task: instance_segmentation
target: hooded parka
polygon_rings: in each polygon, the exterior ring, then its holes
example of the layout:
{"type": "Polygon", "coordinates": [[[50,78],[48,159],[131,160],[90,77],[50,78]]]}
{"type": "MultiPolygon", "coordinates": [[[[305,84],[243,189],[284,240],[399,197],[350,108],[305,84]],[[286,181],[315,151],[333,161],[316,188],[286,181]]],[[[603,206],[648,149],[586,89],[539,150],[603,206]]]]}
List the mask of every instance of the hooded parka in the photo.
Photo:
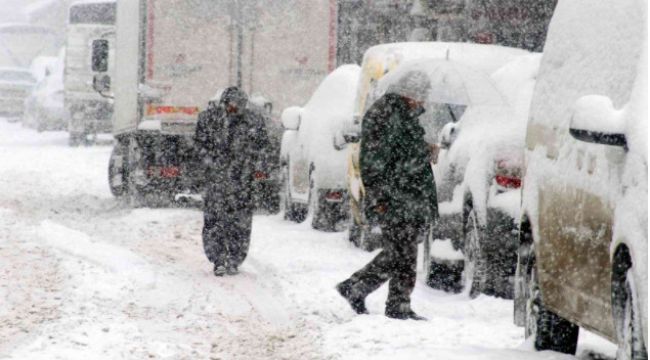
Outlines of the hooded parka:
{"type": "Polygon", "coordinates": [[[218,103],[210,102],[208,109],[200,113],[196,131],[195,141],[205,181],[203,242],[206,255],[213,264],[238,267],[244,260],[248,251],[253,213],[252,184],[255,172],[263,169],[262,160],[269,141],[263,119],[247,108],[248,98],[244,92],[235,87],[230,87],[223,92],[218,103]],[[237,111],[233,113],[226,111],[229,103],[236,107],[237,111]]]}

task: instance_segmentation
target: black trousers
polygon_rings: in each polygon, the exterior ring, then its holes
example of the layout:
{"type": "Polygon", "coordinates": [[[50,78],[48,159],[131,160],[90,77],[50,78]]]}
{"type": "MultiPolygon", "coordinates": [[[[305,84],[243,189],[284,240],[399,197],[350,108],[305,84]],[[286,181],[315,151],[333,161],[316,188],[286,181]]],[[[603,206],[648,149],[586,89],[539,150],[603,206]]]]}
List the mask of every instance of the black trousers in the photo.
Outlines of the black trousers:
{"type": "Polygon", "coordinates": [[[242,206],[241,202],[226,196],[226,197],[216,194],[207,194],[204,208],[204,225],[202,233],[204,251],[209,261],[216,265],[230,265],[239,266],[245,260],[249,248],[253,213],[252,206],[242,206]]]}
{"type": "Polygon", "coordinates": [[[389,281],[389,292],[386,304],[387,308],[392,308],[405,305],[410,305],[410,296],[415,286],[417,268],[418,236],[425,231],[425,225],[419,222],[399,222],[381,227],[384,238],[384,248],[373,260],[360,270],[353,274],[350,278],[354,292],[363,297],[378,289],[384,282],[389,281]]]}

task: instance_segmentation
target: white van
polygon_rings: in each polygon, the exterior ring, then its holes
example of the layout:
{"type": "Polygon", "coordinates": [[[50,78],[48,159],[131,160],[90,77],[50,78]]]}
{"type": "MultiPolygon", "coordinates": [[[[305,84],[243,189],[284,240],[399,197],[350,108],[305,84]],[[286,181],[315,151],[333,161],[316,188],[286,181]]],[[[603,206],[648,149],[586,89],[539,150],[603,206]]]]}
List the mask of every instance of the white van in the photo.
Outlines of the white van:
{"type": "Polygon", "coordinates": [[[99,95],[92,87],[93,76],[96,71],[112,73],[114,69],[112,56],[105,64],[92,64],[91,55],[93,46],[99,42],[106,41],[112,44],[114,40],[116,5],[115,0],[85,0],[73,3],[70,7],[68,20],[66,40],[66,51],[64,77],[64,101],[68,120],[69,142],[72,146],[91,141],[97,133],[111,132],[111,118],[113,110],[112,101],[99,95]]]}

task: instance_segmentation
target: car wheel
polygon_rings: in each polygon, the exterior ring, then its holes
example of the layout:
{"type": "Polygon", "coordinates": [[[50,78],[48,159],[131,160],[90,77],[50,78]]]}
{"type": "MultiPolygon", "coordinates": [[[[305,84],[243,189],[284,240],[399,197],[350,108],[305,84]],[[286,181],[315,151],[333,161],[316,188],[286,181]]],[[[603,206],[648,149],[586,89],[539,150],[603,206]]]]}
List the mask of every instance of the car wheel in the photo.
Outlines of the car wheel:
{"type": "Polygon", "coordinates": [[[361,242],[363,234],[362,233],[362,229],[356,222],[353,217],[352,217],[348,233],[348,238],[351,243],[355,246],[360,248],[361,246],[361,242]]]}
{"type": "Polygon", "coordinates": [[[641,314],[639,310],[637,297],[630,268],[629,262],[623,262],[617,261],[613,271],[612,292],[613,313],[614,321],[616,328],[618,343],[617,360],[647,360],[647,350],[643,338],[641,320],[641,314]]]}
{"type": "Polygon", "coordinates": [[[425,283],[432,288],[454,293],[460,293],[463,289],[463,261],[458,261],[437,259],[431,250],[433,239],[427,237],[423,242],[423,263],[425,275],[425,283]]]}
{"type": "Polygon", "coordinates": [[[578,340],[579,327],[564,319],[549,310],[545,308],[540,290],[536,262],[533,256],[529,261],[529,266],[526,272],[525,282],[526,284],[526,307],[525,334],[526,338],[533,337],[535,349],[539,351],[550,350],[570,354],[575,354],[578,340]]]}
{"type": "Polygon", "coordinates": [[[471,206],[466,213],[463,230],[464,240],[464,253],[465,257],[464,276],[464,282],[466,290],[471,298],[477,298],[484,290],[487,274],[486,265],[486,261],[481,244],[481,233],[476,212],[471,206]]]}
{"type": "Polygon", "coordinates": [[[127,163],[125,147],[120,143],[118,142],[114,147],[110,156],[108,172],[109,187],[112,194],[117,197],[124,195],[127,191],[127,163]]]}
{"type": "Polygon", "coordinates": [[[82,134],[75,133],[71,132],[72,133],[69,133],[68,145],[71,147],[76,147],[80,145],[82,140],[82,134]]]}
{"type": "Polygon", "coordinates": [[[332,232],[336,231],[336,217],[333,213],[331,208],[324,198],[312,179],[310,182],[310,189],[309,208],[312,213],[312,228],[318,230],[328,232],[332,232]]]}
{"type": "Polygon", "coordinates": [[[289,166],[287,165],[284,172],[284,182],[285,186],[284,197],[284,219],[287,220],[300,223],[306,219],[308,208],[300,204],[293,203],[291,199],[291,194],[289,174],[289,166]]]}

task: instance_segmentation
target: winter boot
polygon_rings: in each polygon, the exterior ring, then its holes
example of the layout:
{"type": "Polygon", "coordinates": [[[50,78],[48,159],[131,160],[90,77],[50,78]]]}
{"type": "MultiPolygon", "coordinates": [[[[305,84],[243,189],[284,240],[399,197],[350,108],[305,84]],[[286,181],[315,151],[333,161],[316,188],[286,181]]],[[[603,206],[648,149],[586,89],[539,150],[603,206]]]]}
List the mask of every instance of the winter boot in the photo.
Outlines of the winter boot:
{"type": "Polygon", "coordinates": [[[226,268],[226,273],[229,275],[235,275],[239,273],[238,267],[235,265],[228,265],[226,268]]]}
{"type": "Polygon", "coordinates": [[[220,277],[224,276],[225,275],[227,271],[225,266],[215,264],[214,267],[213,272],[215,276],[220,277]]]}
{"type": "Polygon", "coordinates": [[[359,292],[354,291],[352,281],[348,279],[336,285],[336,289],[343,298],[345,298],[352,308],[357,314],[369,314],[369,313],[365,305],[365,296],[357,293],[359,292]]]}
{"type": "Polygon", "coordinates": [[[410,304],[400,304],[392,306],[387,305],[385,311],[385,315],[390,318],[394,319],[405,320],[412,319],[410,320],[426,321],[427,319],[417,314],[410,308],[410,304]]]}

